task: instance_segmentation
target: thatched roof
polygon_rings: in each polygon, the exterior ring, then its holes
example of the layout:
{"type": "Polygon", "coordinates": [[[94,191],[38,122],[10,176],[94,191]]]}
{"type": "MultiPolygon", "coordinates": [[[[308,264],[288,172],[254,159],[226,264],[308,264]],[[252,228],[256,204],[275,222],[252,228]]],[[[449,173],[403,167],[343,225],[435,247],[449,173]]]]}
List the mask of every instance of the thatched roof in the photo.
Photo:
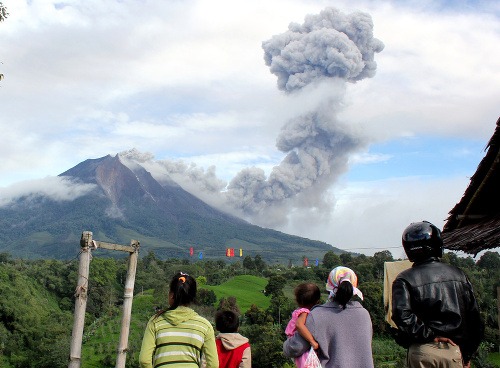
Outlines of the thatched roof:
{"type": "Polygon", "coordinates": [[[495,248],[500,246],[500,117],[497,121],[495,131],[486,147],[487,153],[478,166],[477,170],[471,178],[469,185],[459,203],[449,212],[449,216],[443,230],[444,247],[451,250],[459,250],[476,255],[482,250],[495,248]]]}

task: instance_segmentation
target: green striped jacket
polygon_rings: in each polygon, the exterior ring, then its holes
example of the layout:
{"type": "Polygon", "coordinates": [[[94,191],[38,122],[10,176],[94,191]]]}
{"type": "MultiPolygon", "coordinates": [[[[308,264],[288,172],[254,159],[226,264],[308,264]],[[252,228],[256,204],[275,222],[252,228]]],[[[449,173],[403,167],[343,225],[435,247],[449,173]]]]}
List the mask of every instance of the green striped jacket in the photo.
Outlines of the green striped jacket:
{"type": "Polygon", "coordinates": [[[183,367],[188,368],[201,366],[202,354],[206,362],[206,368],[218,368],[218,360],[213,327],[206,319],[200,316],[190,308],[184,306],[180,306],[173,310],[168,310],[159,316],[153,316],[148,322],[143,339],[139,359],[141,368],[164,367],[183,367]]]}

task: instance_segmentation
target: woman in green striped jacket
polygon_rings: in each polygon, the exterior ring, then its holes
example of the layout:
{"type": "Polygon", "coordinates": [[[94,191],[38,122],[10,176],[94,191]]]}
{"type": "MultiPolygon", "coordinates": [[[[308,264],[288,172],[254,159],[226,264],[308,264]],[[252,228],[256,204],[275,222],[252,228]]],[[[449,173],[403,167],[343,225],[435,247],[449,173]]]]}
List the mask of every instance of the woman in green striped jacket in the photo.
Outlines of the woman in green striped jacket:
{"type": "Polygon", "coordinates": [[[203,358],[206,368],[217,368],[219,366],[213,326],[206,320],[189,307],[196,297],[196,279],[182,272],[175,275],[170,283],[169,294],[169,302],[170,308],[165,311],[160,311],[151,318],[146,327],[139,358],[141,368],[172,367],[181,366],[187,368],[200,367],[203,358]]]}

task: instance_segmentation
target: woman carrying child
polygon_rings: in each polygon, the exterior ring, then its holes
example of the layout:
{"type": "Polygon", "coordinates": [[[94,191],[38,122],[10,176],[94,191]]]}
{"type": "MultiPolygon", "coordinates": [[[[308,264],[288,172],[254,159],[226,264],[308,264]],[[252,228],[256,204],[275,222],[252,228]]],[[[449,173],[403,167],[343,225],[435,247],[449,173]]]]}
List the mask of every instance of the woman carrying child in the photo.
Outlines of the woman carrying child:
{"type": "MultiPolygon", "coordinates": [[[[358,282],[356,275],[350,268],[340,266],[333,269],[330,273],[327,281],[326,288],[330,295],[326,303],[315,306],[308,315],[306,321],[306,326],[319,344],[319,348],[316,352],[323,368],[374,368],[371,343],[373,333],[371,319],[368,311],[353,296],[363,298],[361,291],[357,288],[358,282]]],[[[289,357],[298,357],[310,349],[311,344],[298,333],[296,333],[284,342],[283,349],[284,354],[289,357]]]]}

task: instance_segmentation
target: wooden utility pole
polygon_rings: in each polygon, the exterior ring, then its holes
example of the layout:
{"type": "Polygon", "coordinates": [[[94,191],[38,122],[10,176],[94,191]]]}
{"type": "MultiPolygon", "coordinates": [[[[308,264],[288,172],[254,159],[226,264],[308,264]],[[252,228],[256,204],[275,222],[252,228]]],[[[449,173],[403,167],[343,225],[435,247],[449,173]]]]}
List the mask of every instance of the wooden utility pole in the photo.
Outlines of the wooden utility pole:
{"type": "Polygon", "coordinates": [[[128,341],[136,271],[140,243],[136,240],[132,240],[130,246],[109,243],[98,241],[92,239],[92,232],[88,231],[83,231],[80,244],[82,248],[80,258],[79,274],[77,288],[75,295],[76,299],[75,304],[75,318],[73,328],[69,363],[68,368],[80,368],[81,364],[81,350],[83,334],[84,321],[87,297],[89,274],[89,268],[91,256],[91,249],[103,248],[104,249],[128,252],[129,255],[127,275],[125,283],[124,299],[120,338],[116,363],[116,368],[124,368],[126,361],[126,355],[128,348],[128,341]]]}
{"type": "MultiPolygon", "coordinates": [[[[498,318],[498,322],[499,330],[500,332],[500,286],[498,286],[497,289],[497,304],[498,312],[497,314],[498,318]]],[[[500,345],[499,347],[499,353],[500,351],[500,345]]]]}
{"type": "Polygon", "coordinates": [[[92,232],[86,231],[82,233],[80,243],[81,249],[77,287],[75,293],[75,301],[74,322],[71,341],[69,363],[68,368],[80,368],[81,362],[81,351],[85,314],[87,301],[88,281],[90,260],[91,258],[90,246],[92,242],[92,232]]]}
{"type": "Polygon", "coordinates": [[[131,247],[135,250],[129,254],[128,269],[126,278],[124,294],[123,311],[119,344],[116,363],[116,368],[125,368],[126,356],[128,349],[128,341],[131,318],[131,314],[134,291],[135,278],[139,247],[139,241],[132,240],[131,247]]]}

